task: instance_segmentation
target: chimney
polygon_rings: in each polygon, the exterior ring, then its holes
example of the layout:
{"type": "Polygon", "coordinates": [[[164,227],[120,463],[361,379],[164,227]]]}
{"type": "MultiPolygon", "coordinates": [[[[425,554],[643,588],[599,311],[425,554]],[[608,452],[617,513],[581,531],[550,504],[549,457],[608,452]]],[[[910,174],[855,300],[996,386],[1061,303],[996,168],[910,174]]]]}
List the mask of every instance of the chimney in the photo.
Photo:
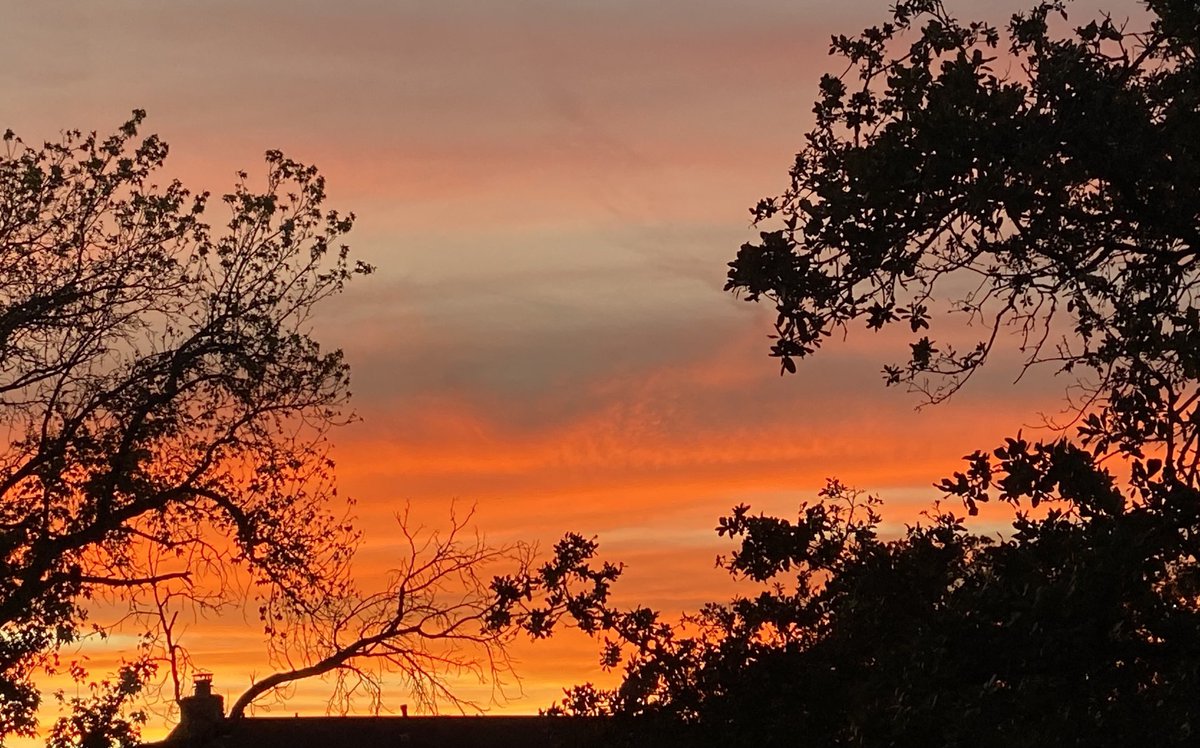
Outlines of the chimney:
{"type": "Polygon", "coordinates": [[[180,721],[171,734],[171,738],[181,738],[187,740],[202,740],[211,737],[224,722],[224,697],[212,693],[212,672],[197,672],[194,677],[194,695],[180,699],[180,721]]]}

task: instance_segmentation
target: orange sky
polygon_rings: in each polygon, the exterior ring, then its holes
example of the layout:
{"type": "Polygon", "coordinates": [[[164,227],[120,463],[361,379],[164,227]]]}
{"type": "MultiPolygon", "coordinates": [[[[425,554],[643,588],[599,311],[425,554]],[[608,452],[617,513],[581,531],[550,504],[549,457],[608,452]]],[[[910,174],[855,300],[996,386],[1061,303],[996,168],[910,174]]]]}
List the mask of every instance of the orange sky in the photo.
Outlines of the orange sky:
{"type": "MultiPolygon", "coordinates": [[[[0,50],[0,124],[35,142],[67,127],[110,130],[138,106],[150,111],[148,127],[173,145],[168,170],[195,188],[223,191],[240,168],[254,173],[268,147],[321,167],[329,180],[332,206],[359,213],[352,246],[380,269],[323,310],[319,339],[345,350],[354,370],[355,408],[363,420],[335,434],[340,486],[355,499],[368,542],[361,562],[368,575],[387,568],[392,513],[407,501],[424,517],[444,516],[451,501],[477,505],[479,527],[498,543],[521,539],[549,543],[566,530],[599,536],[606,557],[628,563],[621,597],[675,613],[731,590],[711,561],[723,549],[712,530],[719,515],[738,502],[789,514],[830,476],[884,495],[889,522],[909,520],[935,496],[929,484],[955,467],[958,457],[1038,420],[1060,403],[1062,383],[1036,377],[1012,387],[1015,369],[1002,362],[949,404],[916,412],[917,399],[883,388],[877,371],[901,355],[885,338],[854,334],[783,379],[767,354],[770,314],[721,292],[726,263],[753,236],[747,208],[780,188],[807,124],[817,76],[828,68],[827,38],[881,20],[885,4],[870,0],[540,0],[415,2],[282,0],[191,2],[55,0],[6,8],[6,27],[19,30],[0,50]]],[[[187,635],[197,663],[217,671],[217,689],[231,696],[268,669],[254,629],[237,616],[192,623],[187,635]]],[[[550,704],[565,685],[596,676],[594,645],[568,637],[517,651],[525,690],[503,708],[528,712],[550,704]]],[[[320,710],[321,685],[306,685],[283,712],[320,710]]],[[[1105,7],[1129,14],[1130,0],[1116,0],[1105,7]]],[[[993,19],[1025,4],[1006,1],[993,19]]],[[[985,4],[957,3],[965,16],[985,4]]]]}

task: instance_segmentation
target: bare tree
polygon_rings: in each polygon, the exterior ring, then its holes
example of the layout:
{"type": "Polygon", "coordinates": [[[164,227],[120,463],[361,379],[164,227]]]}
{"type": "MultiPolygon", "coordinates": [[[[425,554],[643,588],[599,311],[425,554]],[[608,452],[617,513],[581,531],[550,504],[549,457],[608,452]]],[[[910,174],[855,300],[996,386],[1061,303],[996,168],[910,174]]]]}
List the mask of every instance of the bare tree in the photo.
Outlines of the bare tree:
{"type": "Polygon", "coordinates": [[[270,639],[271,655],[281,670],[252,684],[231,706],[230,718],[239,718],[252,702],[295,681],[325,675],[333,679],[331,705],[345,711],[356,694],[367,693],[373,709],[382,707],[381,678],[388,672],[400,674],[419,705],[435,710],[445,703],[461,711],[479,706],[456,695],[451,686],[455,676],[472,675],[496,688],[513,671],[504,647],[520,627],[490,625],[498,599],[486,574],[502,564],[527,577],[533,548],[523,544],[493,547],[469,527],[473,512],[452,516],[445,532],[412,526],[407,509],[396,517],[404,554],[380,591],[362,592],[349,574],[328,586],[329,595],[317,598],[273,598],[264,601],[259,611],[270,639]]]}

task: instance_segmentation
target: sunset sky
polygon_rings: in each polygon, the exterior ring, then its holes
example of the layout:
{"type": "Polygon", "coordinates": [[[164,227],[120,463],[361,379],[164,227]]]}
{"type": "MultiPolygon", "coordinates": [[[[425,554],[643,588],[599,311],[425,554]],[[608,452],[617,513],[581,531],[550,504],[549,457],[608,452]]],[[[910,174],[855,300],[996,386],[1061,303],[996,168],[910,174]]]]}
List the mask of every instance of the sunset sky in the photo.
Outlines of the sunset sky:
{"type": "MultiPolygon", "coordinates": [[[[477,525],[493,542],[540,541],[545,547],[567,530],[599,537],[604,557],[627,563],[620,596],[675,615],[734,589],[712,561],[725,547],[712,532],[718,517],[737,502],[789,516],[831,476],[883,495],[890,524],[912,521],[937,496],[930,484],[957,467],[958,458],[1057,411],[1065,383],[1033,375],[1014,386],[1015,366],[1001,361],[948,404],[917,411],[917,397],[883,387],[879,369],[903,356],[902,342],[856,332],[785,378],[768,354],[771,310],[722,293],[727,261],[755,234],[747,211],[760,197],[778,192],[808,124],[818,76],[843,67],[826,55],[829,37],[884,20],[887,4],[872,0],[481,0],[403,1],[229,0],[5,2],[6,43],[0,48],[0,124],[37,143],[65,128],[112,130],[136,107],[150,112],[146,128],[172,145],[167,171],[197,190],[226,191],[240,169],[263,175],[262,152],[273,147],[320,168],[329,180],[330,206],[358,213],[353,252],[380,268],[321,310],[317,339],[344,350],[353,370],[354,407],[361,421],[334,433],[340,490],[354,497],[368,544],[360,560],[367,576],[387,568],[394,513],[407,502],[430,523],[446,519],[451,502],[477,506],[477,525]]],[[[238,617],[190,623],[188,640],[197,664],[216,672],[216,689],[230,697],[269,671],[255,627],[238,617]]],[[[595,644],[569,637],[516,650],[524,691],[499,709],[530,713],[555,701],[564,685],[599,677],[595,644]]],[[[948,2],[962,17],[980,14],[999,22],[1025,3],[948,2]]],[[[320,683],[306,686],[280,712],[321,712],[320,683]]],[[[1103,5],[1123,16],[1136,11],[1130,0],[1103,5]]],[[[222,205],[212,205],[209,220],[223,224],[222,205]]],[[[160,734],[166,723],[157,717],[147,734],[160,734]]],[[[1083,20],[1093,1],[1072,10],[1083,20]]]]}

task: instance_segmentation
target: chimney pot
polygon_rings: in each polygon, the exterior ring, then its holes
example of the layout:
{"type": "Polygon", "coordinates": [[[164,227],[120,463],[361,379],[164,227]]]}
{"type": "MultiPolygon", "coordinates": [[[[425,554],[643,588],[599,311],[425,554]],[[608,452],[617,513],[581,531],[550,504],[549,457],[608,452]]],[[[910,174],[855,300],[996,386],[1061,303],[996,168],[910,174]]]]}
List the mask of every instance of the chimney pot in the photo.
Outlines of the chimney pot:
{"type": "Polygon", "coordinates": [[[180,699],[180,722],[172,732],[172,736],[188,739],[202,739],[211,736],[224,721],[224,697],[212,693],[212,673],[202,671],[196,673],[193,680],[193,695],[180,699]]]}
{"type": "Polygon", "coordinates": [[[213,674],[210,672],[201,671],[194,674],[193,680],[194,696],[201,697],[207,697],[212,695],[212,684],[213,674]]]}

